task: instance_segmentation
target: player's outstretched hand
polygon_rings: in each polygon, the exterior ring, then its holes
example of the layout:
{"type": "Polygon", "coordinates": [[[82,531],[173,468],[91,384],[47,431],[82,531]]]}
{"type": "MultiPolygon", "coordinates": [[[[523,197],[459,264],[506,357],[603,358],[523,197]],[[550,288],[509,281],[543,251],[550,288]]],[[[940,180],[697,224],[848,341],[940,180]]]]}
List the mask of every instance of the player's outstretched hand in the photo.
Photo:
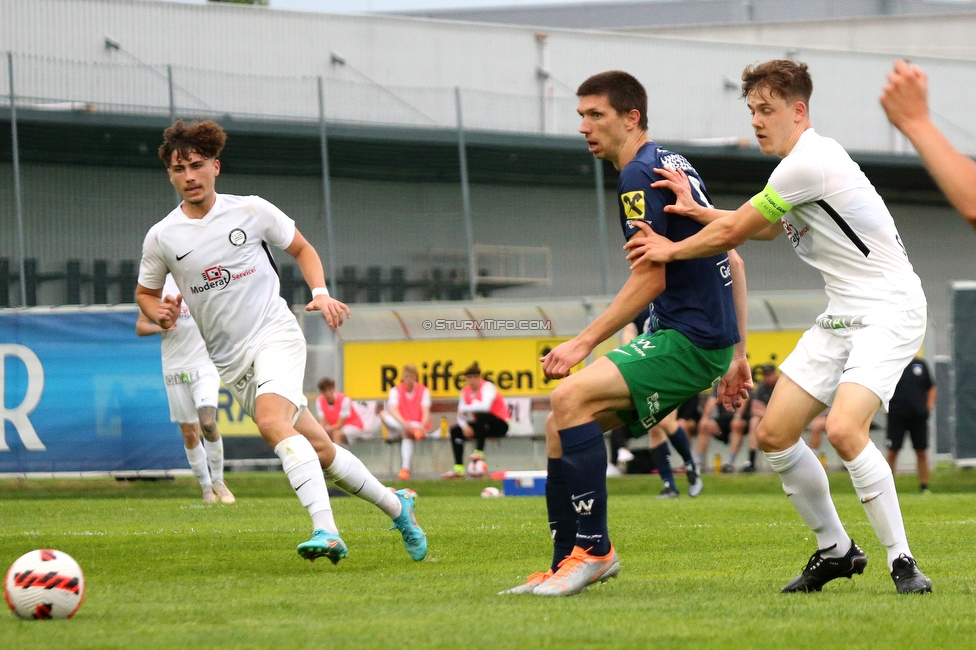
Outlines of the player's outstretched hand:
{"type": "Polygon", "coordinates": [[[164,330],[170,330],[174,328],[179,317],[183,298],[182,294],[179,294],[175,297],[168,295],[164,296],[160,301],[156,311],[156,323],[164,330]]]}
{"type": "Polygon", "coordinates": [[[635,220],[630,223],[641,230],[643,234],[636,234],[629,239],[623,248],[629,251],[627,258],[632,262],[630,268],[632,270],[642,263],[666,263],[672,261],[671,252],[673,244],[670,240],[656,233],[645,221],[635,220]]]}
{"type": "Polygon", "coordinates": [[[314,297],[305,308],[307,312],[321,311],[328,325],[334,330],[341,326],[345,319],[351,317],[350,311],[347,305],[325,294],[314,297]]]}
{"type": "Polygon", "coordinates": [[[927,121],[929,116],[927,97],[927,77],[918,66],[910,65],[905,61],[897,60],[892,71],[887,74],[888,82],[885,86],[880,101],[890,122],[900,130],[904,132],[915,123],[927,121]]]}
{"type": "Polygon", "coordinates": [[[697,220],[702,210],[702,206],[696,202],[692,196],[690,182],[686,173],[679,169],[654,168],[654,172],[663,177],[663,180],[658,180],[651,184],[651,188],[664,188],[674,192],[677,201],[672,205],[665,206],[663,211],[690,217],[697,220]]]}
{"type": "Polygon", "coordinates": [[[743,357],[734,358],[719,384],[718,396],[727,411],[734,413],[749,396],[749,392],[755,388],[752,376],[752,370],[747,358],[743,357]]]}
{"type": "Polygon", "coordinates": [[[541,359],[543,370],[547,379],[560,379],[569,375],[573,367],[584,360],[591,350],[575,338],[560,344],[551,350],[546,356],[541,359]]]}

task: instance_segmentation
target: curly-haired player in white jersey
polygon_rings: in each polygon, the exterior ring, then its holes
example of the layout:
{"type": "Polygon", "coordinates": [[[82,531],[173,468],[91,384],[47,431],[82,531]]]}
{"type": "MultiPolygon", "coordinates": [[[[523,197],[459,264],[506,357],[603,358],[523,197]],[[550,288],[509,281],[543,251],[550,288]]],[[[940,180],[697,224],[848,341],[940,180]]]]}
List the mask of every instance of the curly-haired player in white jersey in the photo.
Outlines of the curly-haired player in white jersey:
{"type": "Polygon", "coordinates": [[[214,187],[221,168],[218,156],[227,140],[223,129],[213,121],[186,124],[180,120],[166,130],[159,154],[183,203],[149,230],[145,239],[136,296],[143,314],[163,329],[170,329],[177,320],[184,299],[197,323],[209,353],[224,383],[256,423],[263,438],[281,459],[285,473],[313,522],[312,538],[298,545],[298,553],[309,561],[324,556],[334,563],[347,556],[347,547],[338,534],[322,469],[340,487],[374,504],[392,518],[412,558],[419,561],[426,556],[426,537],[415,520],[413,498],[404,491],[393,493],[383,486],[353,454],[335,445],[308,410],[303,388],[307,344],[296,320],[279,294],[281,285],[268,245],[276,246],[295,258],[313,296],[305,311],[321,311],[331,328],[338,328],[349,314],[347,306],[329,296],[319,255],[282,211],[260,197],[216,194],[214,187]],[[180,291],[178,295],[162,295],[166,273],[171,273],[180,291]]]}
{"type": "MultiPolygon", "coordinates": [[[[171,421],[179,423],[189,464],[202,489],[204,503],[211,504],[220,501],[225,504],[233,504],[236,500],[224,482],[224,456],[223,441],[216,427],[216,409],[218,402],[220,379],[216,368],[209,357],[203,340],[186,304],[182,304],[178,318],[170,329],[164,329],[151,321],[140,312],[136,324],[136,333],[140,336],[160,335],[163,373],[170,410],[171,421]]],[[[163,291],[169,295],[177,295],[179,291],[171,276],[167,275],[163,291]]]]}
{"type": "Polygon", "coordinates": [[[825,469],[799,436],[808,423],[831,404],[826,426],[828,439],[842,458],[874,530],[887,551],[888,566],[899,593],[930,593],[931,581],[921,573],[909,549],[892,474],[883,454],[869,438],[869,424],[880,406],[886,410],[902,371],[922,344],[926,320],[926,300],[893,221],[881,197],[840,144],[813,131],[808,110],[813,84],[805,64],[789,60],[773,60],[744,70],[742,93],[753,116],[752,124],[762,152],[782,157],[764,190],[733,212],[711,209],[692,202],[688,181],[679,170],[658,170],[666,179],[655,184],[675,191],[678,201],[669,210],[708,224],[699,234],[674,243],[637,224],[645,232],[628,243],[635,264],[701,257],[731,249],[749,239],[772,239],[784,230],[800,258],[823,273],[830,304],[786,360],[757,433],[759,442],[795,508],[816,536],[819,546],[800,575],[783,588],[784,592],[819,591],[830,580],[862,573],[868,558],[846,532],[831,499],[825,469]]]}

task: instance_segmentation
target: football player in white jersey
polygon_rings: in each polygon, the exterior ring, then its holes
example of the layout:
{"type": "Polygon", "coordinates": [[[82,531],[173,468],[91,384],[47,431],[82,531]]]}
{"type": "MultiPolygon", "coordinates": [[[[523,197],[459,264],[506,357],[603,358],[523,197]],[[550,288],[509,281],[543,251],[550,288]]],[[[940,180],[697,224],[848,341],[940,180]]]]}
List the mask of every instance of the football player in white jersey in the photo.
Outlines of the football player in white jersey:
{"type": "Polygon", "coordinates": [[[704,208],[691,200],[688,181],[680,171],[654,170],[667,178],[654,184],[675,191],[678,203],[668,209],[708,224],[699,234],[674,243],[637,224],[645,233],[627,243],[634,264],[700,257],[732,249],[748,239],[772,239],[784,230],[800,258],[823,273],[829,301],[827,309],[780,367],[781,373],[757,432],[759,443],[793,504],[817,538],[818,548],[800,575],[784,587],[783,591],[819,591],[828,580],[862,573],[868,559],[846,532],[832,501],[825,469],[800,437],[807,424],[830,404],[826,427],[828,439],[843,460],[873,528],[887,551],[888,567],[899,593],[930,593],[931,581],[921,573],[910,552],[892,474],[883,454],[869,438],[869,426],[879,406],[886,410],[903,368],[910,362],[924,339],[927,303],[891,216],[879,194],[840,144],[813,131],[808,110],[812,82],[805,64],[777,59],[744,70],[742,93],[753,116],[752,124],[762,152],[782,157],[764,190],[733,212],[704,208]]]}
{"type": "MultiPolygon", "coordinates": [[[[216,368],[208,356],[204,342],[186,304],[182,304],[178,318],[170,329],[164,329],[151,321],[140,312],[136,324],[136,333],[140,336],[160,335],[163,373],[170,410],[171,421],[179,423],[189,464],[202,489],[204,503],[210,504],[219,501],[225,504],[235,504],[235,498],[226,485],[223,478],[224,464],[223,441],[216,427],[216,409],[218,402],[220,379],[216,368]],[[204,440],[201,445],[201,429],[204,440]]],[[[171,276],[167,274],[163,292],[175,296],[179,291],[171,276]]]]}
{"type": "Polygon", "coordinates": [[[347,547],[338,534],[323,473],[345,490],[378,506],[393,520],[411,557],[418,561],[426,557],[426,537],[416,522],[412,495],[387,490],[350,451],[336,447],[308,409],[303,390],[306,350],[304,335],[280,294],[279,278],[267,244],[274,245],[294,257],[313,295],[305,311],[321,311],[329,325],[336,329],[350,313],[347,306],[329,296],[319,255],[285,214],[261,197],[216,194],[214,186],[220,167],[218,156],[227,138],[221,126],[210,120],[189,124],[179,121],[165,131],[159,154],[183,203],[149,230],[144,242],[136,299],[144,315],[163,329],[170,329],[177,320],[184,299],[194,317],[221,379],[255,422],[263,438],[281,459],[284,472],[312,519],[313,537],[298,546],[298,553],[309,561],[324,556],[334,563],[347,556],[347,547]],[[166,272],[171,273],[181,293],[163,295],[166,272]]]}
{"type": "Polygon", "coordinates": [[[919,67],[900,60],[895,62],[893,70],[888,73],[888,82],[880,100],[888,118],[911,142],[921,157],[926,167],[950,202],[970,224],[976,227],[976,161],[958,151],[930,119],[927,97],[927,76],[919,67]]]}

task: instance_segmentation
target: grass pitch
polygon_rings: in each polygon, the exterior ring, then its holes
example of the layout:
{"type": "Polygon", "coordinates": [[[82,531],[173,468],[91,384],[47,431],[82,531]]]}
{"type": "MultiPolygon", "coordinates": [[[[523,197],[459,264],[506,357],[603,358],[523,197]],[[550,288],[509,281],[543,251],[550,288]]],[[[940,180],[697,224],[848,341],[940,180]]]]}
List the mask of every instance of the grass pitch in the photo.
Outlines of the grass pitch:
{"type": "Polygon", "coordinates": [[[33,548],[53,547],[71,554],[85,570],[88,594],[75,619],[64,621],[20,621],[10,613],[0,616],[0,648],[525,648],[899,648],[962,648],[976,645],[976,517],[976,473],[944,469],[933,475],[931,495],[917,495],[913,476],[898,477],[910,545],[936,590],[931,596],[898,596],[886,569],[885,556],[844,473],[830,475],[834,497],[848,530],[870,557],[865,575],[830,583],[821,594],[779,594],[779,589],[799,572],[816,546],[772,475],[706,476],[706,491],[699,499],[655,500],[661,482],[652,477],[611,479],[610,530],[623,565],[620,577],[572,599],[495,595],[548,565],[550,549],[543,497],[479,499],[486,481],[409,483],[419,494],[417,515],[430,540],[428,560],[413,563],[383,513],[355,498],[333,498],[333,508],[351,555],[337,565],[301,561],[293,548],[310,533],[307,516],[280,472],[227,476],[238,505],[203,507],[193,479],[144,484],[103,480],[0,482],[0,569],[33,548]]]}

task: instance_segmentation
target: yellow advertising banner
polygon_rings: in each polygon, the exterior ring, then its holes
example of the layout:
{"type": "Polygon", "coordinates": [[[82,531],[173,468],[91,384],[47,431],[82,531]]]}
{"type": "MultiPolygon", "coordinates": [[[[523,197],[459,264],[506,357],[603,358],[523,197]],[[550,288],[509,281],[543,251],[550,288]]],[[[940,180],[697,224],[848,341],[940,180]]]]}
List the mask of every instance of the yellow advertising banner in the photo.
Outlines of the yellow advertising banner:
{"type": "Polygon", "coordinates": [[[549,395],[559,382],[545,379],[539,359],[551,349],[567,339],[510,338],[505,339],[456,340],[358,343],[345,343],[343,350],[344,382],[342,391],[354,399],[385,399],[390,389],[399,382],[404,364],[414,364],[418,369],[420,382],[427,386],[433,397],[457,397],[465,382],[463,372],[476,360],[482,371],[482,376],[494,383],[504,397],[549,395]]]}
{"type": "Polygon", "coordinates": [[[747,343],[747,355],[753,370],[754,377],[760,377],[759,369],[765,364],[773,364],[778,368],[781,362],[792,352],[805,330],[784,330],[782,331],[758,332],[749,332],[747,343]]]}
{"type": "MultiPolygon", "coordinates": [[[[431,391],[433,397],[456,397],[464,383],[463,371],[474,361],[478,362],[484,377],[495,383],[505,397],[548,395],[559,382],[545,379],[539,359],[566,338],[548,339],[516,338],[511,339],[346,343],[344,347],[344,392],[354,399],[385,399],[391,387],[400,381],[403,366],[411,362],[418,368],[420,379],[431,391]]],[[[802,330],[749,333],[748,356],[757,378],[762,365],[768,363],[778,366],[793,349],[802,335],[802,330]]],[[[225,436],[259,436],[256,425],[226,388],[221,384],[217,413],[218,430],[225,436]]],[[[598,347],[595,356],[601,356],[617,345],[618,339],[614,337],[598,347]]]]}

